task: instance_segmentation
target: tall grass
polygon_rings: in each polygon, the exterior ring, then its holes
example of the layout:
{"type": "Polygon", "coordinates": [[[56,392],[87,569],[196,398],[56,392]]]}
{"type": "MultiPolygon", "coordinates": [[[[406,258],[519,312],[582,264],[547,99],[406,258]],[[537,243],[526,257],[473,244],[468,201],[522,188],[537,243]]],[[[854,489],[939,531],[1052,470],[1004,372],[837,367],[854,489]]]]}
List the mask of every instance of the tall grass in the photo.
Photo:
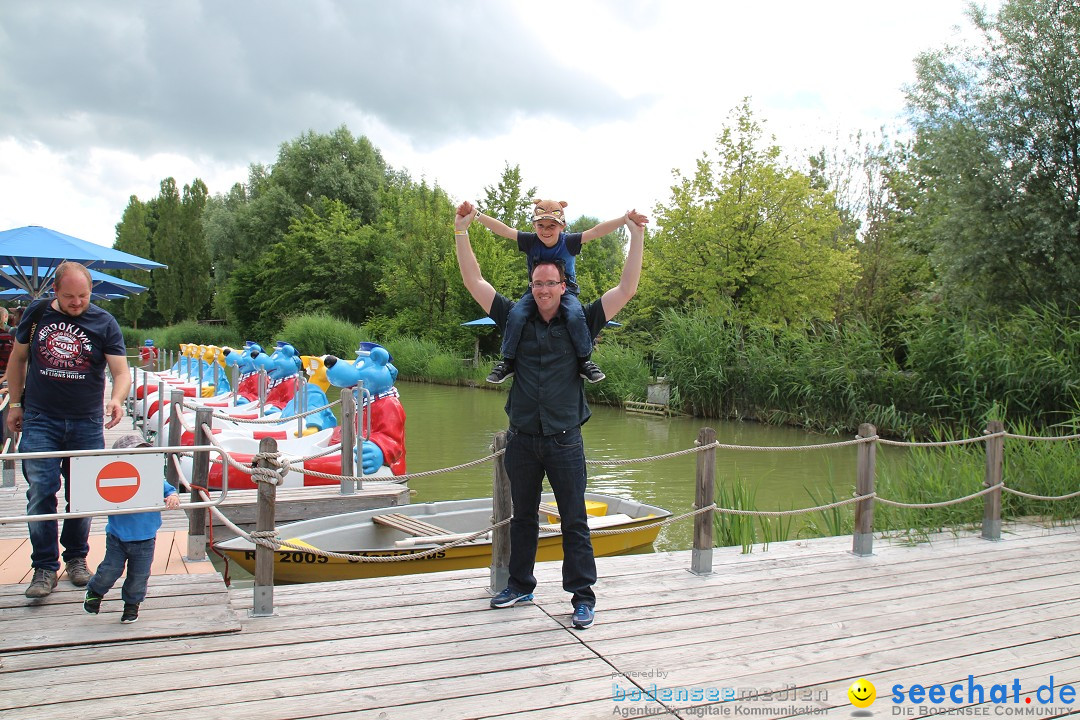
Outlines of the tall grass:
{"type": "Polygon", "coordinates": [[[863,422],[873,422],[882,434],[901,437],[927,437],[935,427],[946,427],[961,433],[979,432],[991,416],[1044,428],[1076,415],[1080,402],[1080,321],[1050,307],[1028,308],[1006,319],[954,317],[944,313],[914,313],[891,328],[878,329],[858,321],[772,328],[727,312],[696,310],[663,312],[655,351],[660,373],[667,375],[678,388],[687,410],[696,415],[756,420],[777,424],[792,424],[823,432],[852,432],[863,422]]]}
{"type": "Polygon", "coordinates": [[[121,328],[124,335],[125,343],[128,347],[138,347],[143,345],[146,339],[152,339],[155,345],[163,352],[179,350],[180,343],[192,343],[204,345],[235,346],[243,343],[235,329],[230,326],[217,324],[201,324],[194,321],[186,321],[169,327],[144,329],[121,328]]]}

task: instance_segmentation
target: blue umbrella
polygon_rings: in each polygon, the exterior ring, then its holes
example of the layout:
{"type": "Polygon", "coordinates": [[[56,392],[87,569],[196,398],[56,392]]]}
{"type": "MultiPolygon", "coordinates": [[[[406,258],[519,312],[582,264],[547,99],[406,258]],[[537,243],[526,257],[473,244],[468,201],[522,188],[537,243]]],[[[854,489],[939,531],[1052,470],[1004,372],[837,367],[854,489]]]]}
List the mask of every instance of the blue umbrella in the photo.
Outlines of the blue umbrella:
{"type": "MultiPolygon", "coordinates": [[[[119,296],[124,297],[145,292],[148,288],[139,284],[106,274],[93,269],[87,269],[91,277],[93,294],[103,299],[113,299],[106,296],[119,296]]],[[[22,283],[12,278],[30,278],[33,274],[33,269],[25,266],[16,269],[9,266],[0,266],[0,287],[5,287],[17,290],[25,295],[29,295],[22,283]]],[[[52,278],[45,275],[47,269],[39,268],[37,285],[43,293],[52,291],[52,278]]],[[[4,293],[3,297],[12,297],[12,293],[4,293]]]]}
{"type": "Polygon", "coordinates": [[[90,268],[139,269],[148,270],[167,266],[134,255],[86,241],[52,230],[38,226],[29,226],[0,232],[0,265],[9,266],[0,270],[9,285],[25,290],[30,297],[38,297],[47,289],[57,266],[64,261],[78,262],[90,268]],[[23,272],[24,266],[30,272],[23,272]]]}

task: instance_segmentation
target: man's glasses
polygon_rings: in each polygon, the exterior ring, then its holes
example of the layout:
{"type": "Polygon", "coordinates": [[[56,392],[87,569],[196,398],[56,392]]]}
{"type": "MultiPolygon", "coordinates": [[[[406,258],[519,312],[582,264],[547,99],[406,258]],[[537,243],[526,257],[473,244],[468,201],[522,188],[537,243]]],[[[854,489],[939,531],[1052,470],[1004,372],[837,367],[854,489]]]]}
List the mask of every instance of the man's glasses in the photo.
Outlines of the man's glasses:
{"type": "Polygon", "coordinates": [[[534,281],[529,283],[529,287],[534,289],[545,288],[552,288],[561,284],[564,281],[534,281]]]}

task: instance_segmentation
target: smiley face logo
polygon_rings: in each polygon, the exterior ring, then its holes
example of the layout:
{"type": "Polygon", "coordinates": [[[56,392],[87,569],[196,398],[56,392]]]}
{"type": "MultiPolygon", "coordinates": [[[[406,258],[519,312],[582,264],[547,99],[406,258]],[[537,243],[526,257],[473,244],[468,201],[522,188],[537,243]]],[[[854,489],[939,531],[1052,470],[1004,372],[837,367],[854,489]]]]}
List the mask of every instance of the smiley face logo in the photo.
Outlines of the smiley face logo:
{"type": "Polygon", "coordinates": [[[848,695],[849,699],[854,706],[860,708],[867,708],[876,700],[876,689],[874,685],[864,678],[860,678],[851,685],[848,690],[848,695]]]}

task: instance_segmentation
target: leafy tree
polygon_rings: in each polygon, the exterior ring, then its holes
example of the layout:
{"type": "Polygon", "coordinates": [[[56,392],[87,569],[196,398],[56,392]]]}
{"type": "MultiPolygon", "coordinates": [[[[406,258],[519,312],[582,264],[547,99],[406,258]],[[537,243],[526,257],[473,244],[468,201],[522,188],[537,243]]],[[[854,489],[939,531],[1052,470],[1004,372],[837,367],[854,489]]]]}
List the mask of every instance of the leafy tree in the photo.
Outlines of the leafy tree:
{"type": "Polygon", "coordinates": [[[181,231],[180,236],[181,262],[177,268],[180,280],[182,319],[197,319],[201,314],[202,309],[210,305],[211,273],[209,252],[202,219],[208,196],[208,189],[201,179],[195,179],[191,185],[184,185],[180,213],[181,231]]]}
{"type": "Polygon", "coordinates": [[[855,279],[853,238],[839,232],[843,224],[832,195],[815,187],[808,176],[779,164],[780,148],[774,145],[761,146],[762,131],[745,100],[735,113],[733,126],[726,127],[718,137],[715,159],[704,153],[691,178],[677,172],[670,201],[655,211],[661,229],[647,241],[639,311],[654,317],[663,307],[701,307],[722,312],[730,300],[737,312],[755,315],[771,323],[833,318],[841,294],[850,288],[855,279]]]}
{"type": "Polygon", "coordinates": [[[532,200],[538,189],[534,187],[522,192],[522,177],[519,165],[510,166],[506,163],[498,185],[485,187],[485,195],[481,208],[487,214],[498,219],[509,226],[521,230],[531,230],[532,200]]]}
{"type": "Polygon", "coordinates": [[[923,187],[917,211],[927,219],[926,236],[947,297],[964,306],[1014,307],[1021,304],[1056,301],[1075,309],[1080,301],[1080,93],[1080,6],[1063,0],[1006,0],[996,18],[972,5],[968,14],[981,39],[971,47],[949,47],[921,55],[916,61],[917,81],[907,94],[916,133],[913,166],[923,187]]]}
{"type": "Polygon", "coordinates": [[[372,228],[362,226],[342,202],[323,200],[318,212],[307,207],[301,217],[294,220],[284,241],[271,247],[255,262],[246,263],[234,270],[235,290],[242,296],[232,298],[243,330],[267,338],[278,332],[288,315],[321,312],[356,323],[363,322],[378,306],[378,293],[375,287],[375,250],[378,246],[372,228]]]}
{"type": "Polygon", "coordinates": [[[170,177],[161,182],[159,194],[154,204],[157,221],[152,237],[155,260],[168,266],[152,270],[152,287],[157,311],[166,323],[173,323],[183,317],[181,286],[183,255],[181,204],[180,196],[174,179],[170,177]]]}
{"type": "MultiPolygon", "coordinates": [[[[575,261],[576,274],[582,302],[589,302],[600,297],[602,293],[617,284],[620,277],[624,256],[624,250],[628,240],[625,228],[621,228],[605,236],[595,239],[584,245],[581,253],[575,261]]],[[[596,226],[600,221],[594,217],[583,216],[567,226],[568,232],[582,232],[596,226]]]]}
{"type": "MultiPolygon", "coordinates": [[[[150,232],[147,223],[147,207],[133,194],[122,216],[121,222],[117,224],[114,248],[147,259],[151,258],[150,232]]],[[[123,322],[137,329],[150,297],[144,292],[138,295],[133,295],[116,304],[116,311],[123,322]]],[[[145,271],[135,270],[121,270],[116,273],[120,278],[146,286],[150,281],[150,274],[145,271]]]]}

